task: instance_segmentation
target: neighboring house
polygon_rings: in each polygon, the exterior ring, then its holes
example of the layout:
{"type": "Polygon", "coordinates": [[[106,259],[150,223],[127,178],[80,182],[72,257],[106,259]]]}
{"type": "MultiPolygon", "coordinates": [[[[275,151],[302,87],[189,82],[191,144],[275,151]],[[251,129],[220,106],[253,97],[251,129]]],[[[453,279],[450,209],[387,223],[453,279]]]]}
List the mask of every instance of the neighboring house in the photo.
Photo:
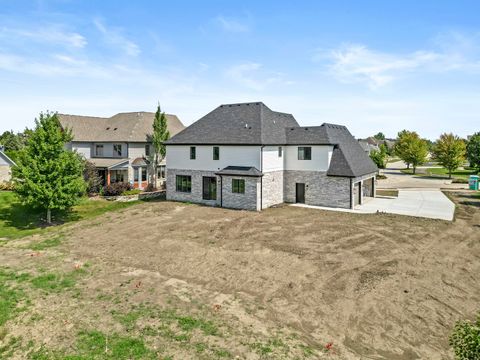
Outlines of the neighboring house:
{"type": "MultiPolygon", "coordinates": [[[[107,185],[116,182],[129,182],[133,187],[142,189],[147,187],[149,177],[152,175],[148,160],[153,150],[150,138],[153,130],[154,113],[148,112],[133,112],[129,113],[120,113],[109,118],[59,114],[58,117],[63,128],[72,129],[73,141],[67,145],[69,149],[76,151],[86,159],[94,164],[107,185]]],[[[166,115],[168,123],[167,127],[172,137],[185,128],[176,115],[166,115]]],[[[165,159],[158,169],[158,179],[160,184],[165,178],[165,159]]]]}
{"type": "Polygon", "coordinates": [[[369,156],[373,149],[374,150],[379,150],[379,146],[375,144],[372,144],[366,140],[360,139],[358,141],[363,150],[368,154],[369,156]]]}
{"type": "Polygon", "coordinates": [[[7,182],[11,181],[11,167],[15,165],[15,163],[4,153],[4,149],[2,145],[0,145],[0,183],[7,182]]]}
{"type": "Polygon", "coordinates": [[[375,196],[375,177],[377,168],[345,126],[329,124],[318,126],[300,127],[292,115],[273,111],[261,102],[251,103],[222,105],[217,108],[167,141],[167,199],[240,209],[259,210],[285,202],[344,208],[352,208],[363,201],[363,196],[375,196]]]}

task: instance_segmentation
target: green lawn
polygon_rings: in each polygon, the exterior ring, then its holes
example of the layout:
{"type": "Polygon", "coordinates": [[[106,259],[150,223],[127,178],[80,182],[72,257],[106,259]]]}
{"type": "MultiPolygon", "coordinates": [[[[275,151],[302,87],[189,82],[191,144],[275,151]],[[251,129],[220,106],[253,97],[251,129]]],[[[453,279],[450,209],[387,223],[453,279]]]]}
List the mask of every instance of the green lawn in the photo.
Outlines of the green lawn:
{"type": "MultiPolygon", "coordinates": [[[[448,178],[448,170],[444,168],[428,168],[424,169],[417,169],[416,176],[429,176],[443,178],[448,178]]],[[[458,169],[452,173],[452,178],[468,180],[470,175],[474,175],[477,173],[473,170],[462,170],[458,169]]],[[[413,169],[402,169],[401,172],[408,174],[413,174],[413,169]]]]}
{"type": "MultiPolygon", "coordinates": [[[[427,168],[426,171],[427,175],[440,176],[448,177],[448,170],[444,168],[427,168]]],[[[456,171],[452,172],[452,177],[456,178],[460,178],[467,179],[470,175],[474,175],[477,173],[473,170],[461,170],[457,169],[456,171]]]]}
{"type": "MultiPolygon", "coordinates": [[[[26,236],[38,233],[53,231],[59,227],[57,226],[45,227],[44,218],[45,220],[45,213],[21,204],[16,194],[12,192],[0,192],[0,238],[12,239],[26,236]]],[[[54,212],[51,219],[57,224],[61,224],[91,218],[105,213],[111,211],[122,209],[139,203],[141,201],[122,202],[118,202],[102,200],[91,200],[84,198],[69,212],[54,212]]]]}

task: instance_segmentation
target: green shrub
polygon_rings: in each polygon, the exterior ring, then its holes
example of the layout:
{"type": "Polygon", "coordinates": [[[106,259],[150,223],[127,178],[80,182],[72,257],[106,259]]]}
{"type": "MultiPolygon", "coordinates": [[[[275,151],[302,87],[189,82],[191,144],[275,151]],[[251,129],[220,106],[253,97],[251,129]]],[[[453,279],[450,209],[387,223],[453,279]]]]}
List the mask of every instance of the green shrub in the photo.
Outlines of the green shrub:
{"type": "Polygon", "coordinates": [[[465,321],[461,321],[457,322],[450,337],[450,344],[453,348],[456,360],[469,360],[480,359],[480,313],[475,322],[465,321]]]}
{"type": "Polygon", "coordinates": [[[125,191],[121,194],[124,196],[133,195],[137,195],[143,192],[141,191],[143,190],[137,189],[133,189],[125,191]]]}
{"type": "Polygon", "coordinates": [[[131,185],[128,183],[122,182],[118,182],[110,185],[105,186],[103,189],[103,196],[117,196],[121,195],[125,192],[131,190],[131,185]]]}

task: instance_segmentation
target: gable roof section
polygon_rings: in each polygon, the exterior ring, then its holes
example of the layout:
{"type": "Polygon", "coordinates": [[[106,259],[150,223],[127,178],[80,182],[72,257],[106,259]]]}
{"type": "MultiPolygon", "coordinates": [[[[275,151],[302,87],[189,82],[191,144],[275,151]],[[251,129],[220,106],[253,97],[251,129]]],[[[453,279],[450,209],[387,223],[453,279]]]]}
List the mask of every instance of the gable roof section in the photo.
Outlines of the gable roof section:
{"type": "Polygon", "coordinates": [[[273,111],[260,101],[253,103],[227,104],[218,107],[188,127],[165,143],[171,145],[189,144],[193,145],[200,144],[231,145],[235,144],[252,145],[282,144],[286,142],[286,138],[285,127],[299,127],[298,123],[292,115],[273,111]]]}
{"type": "Polygon", "coordinates": [[[330,143],[335,145],[327,175],[334,176],[357,177],[376,172],[378,169],[377,167],[363,149],[356,139],[353,137],[345,126],[326,123],[322,125],[324,127],[330,142],[330,143]]]}
{"type": "MultiPolygon", "coordinates": [[[[57,114],[62,127],[71,129],[74,139],[73,141],[80,142],[110,142],[114,141],[127,142],[144,142],[148,141],[148,137],[152,134],[154,117],[155,113],[151,112],[131,112],[127,113],[120,113],[108,118],[61,114],[57,114]]],[[[185,128],[176,115],[166,114],[167,120],[167,126],[171,136],[173,136],[185,128]]]]}

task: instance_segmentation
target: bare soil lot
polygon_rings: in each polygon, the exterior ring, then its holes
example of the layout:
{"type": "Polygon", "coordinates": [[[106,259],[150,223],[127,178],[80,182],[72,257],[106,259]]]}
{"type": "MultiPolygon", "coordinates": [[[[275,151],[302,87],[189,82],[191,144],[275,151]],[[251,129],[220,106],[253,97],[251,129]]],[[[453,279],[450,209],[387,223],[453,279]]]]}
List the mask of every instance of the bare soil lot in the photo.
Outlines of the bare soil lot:
{"type": "Polygon", "coordinates": [[[452,359],[447,339],[456,320],[474,317],[480,307],[480,200],[467,193],[451,193],[458,207],[455,222],[448,222],[384,214],[366,215],[323,211],[287,206],[269,209],[260,213],[213,208],[170,202],[147,203],[67,226],[53,239],[39,236],[5,242],[0,249],[0,263],[7,290],[19,293],[15,315],[9,315],[0,333],[0,357],[43,359],[60,359],[76,354],[76,359],[204,359],[227,358],[252,359],[309,359],[327,358],[352,359],[452,359]]]}

